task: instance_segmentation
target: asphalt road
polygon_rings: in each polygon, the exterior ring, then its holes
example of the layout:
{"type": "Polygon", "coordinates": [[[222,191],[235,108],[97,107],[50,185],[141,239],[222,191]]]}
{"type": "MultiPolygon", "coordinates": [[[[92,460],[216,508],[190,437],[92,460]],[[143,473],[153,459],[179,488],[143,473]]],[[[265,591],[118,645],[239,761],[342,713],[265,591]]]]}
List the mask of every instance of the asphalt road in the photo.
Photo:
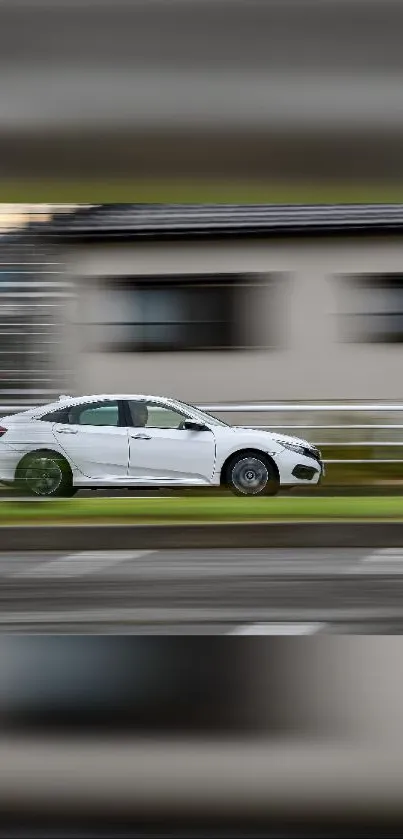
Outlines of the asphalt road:
{"type": "Polygon", "coordinates": [[[71,554],[0,554],[0,631],[38,631],[175,634],[303,634],[344,632],[349,633],[403,633],[403,548],[371,552],[367,550],[272,549],[238,550],[88,552],[71,554]]]}

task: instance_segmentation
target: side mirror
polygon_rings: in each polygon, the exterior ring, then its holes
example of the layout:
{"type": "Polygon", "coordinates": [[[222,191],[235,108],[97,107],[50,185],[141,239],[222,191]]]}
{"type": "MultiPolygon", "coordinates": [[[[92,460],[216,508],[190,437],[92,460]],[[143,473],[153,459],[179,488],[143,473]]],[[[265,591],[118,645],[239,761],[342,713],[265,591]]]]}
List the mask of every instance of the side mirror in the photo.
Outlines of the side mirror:
{"type": "Polygon", "coordinates": [[[209,429],[206,425],[189,420],[185,420],[183,424],[183,429],[186,430],[198,432],[207,431],[209,431],[209,429]]]}

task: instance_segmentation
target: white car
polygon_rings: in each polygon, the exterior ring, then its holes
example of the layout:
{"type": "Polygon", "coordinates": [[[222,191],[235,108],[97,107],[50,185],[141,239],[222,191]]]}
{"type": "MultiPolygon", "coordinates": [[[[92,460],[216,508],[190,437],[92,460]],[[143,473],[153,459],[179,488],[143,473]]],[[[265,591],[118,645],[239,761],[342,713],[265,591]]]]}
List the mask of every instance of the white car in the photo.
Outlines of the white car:
{"type": "Polygon", "coordinates": [[[306,441],[266,431],[244,427],[233,427],[201,410],[176,400],[162,397],[131,395],[96,395],[77,398],[62,396],[57,402],[0,418],[0,483],[15,484],[23,491],[42,497],[71,496],[81,488],[156,487],[210,487],[227,486],[237,495],[274,495],[279,488],[318,483],[324,471],[320,452],[306,441]]]}

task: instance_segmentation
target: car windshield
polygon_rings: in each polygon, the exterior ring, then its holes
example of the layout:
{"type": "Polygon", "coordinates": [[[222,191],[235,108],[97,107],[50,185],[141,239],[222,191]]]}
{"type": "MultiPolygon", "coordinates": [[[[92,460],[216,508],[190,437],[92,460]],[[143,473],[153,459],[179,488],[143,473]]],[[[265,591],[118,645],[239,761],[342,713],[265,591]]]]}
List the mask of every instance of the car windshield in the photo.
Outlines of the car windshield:
{"type": "Polygon", "coordinates": [[[195,406],[186,403],[180,402],[176,402],[177,406],[191,411],[194,416],[198,418],[200,422],[204,422],[213,425],[219,426],[228,427],[228,424],[206,412],[196,408],[195,406]]]}

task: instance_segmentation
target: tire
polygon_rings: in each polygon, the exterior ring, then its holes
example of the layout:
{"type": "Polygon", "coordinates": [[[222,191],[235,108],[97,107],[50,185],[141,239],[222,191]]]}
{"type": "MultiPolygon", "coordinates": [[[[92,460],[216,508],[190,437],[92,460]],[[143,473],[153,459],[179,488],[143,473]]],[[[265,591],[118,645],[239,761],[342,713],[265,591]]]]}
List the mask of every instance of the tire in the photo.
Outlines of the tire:
{"type": "Polygon", "coordinates": [[[246,451],[234,456],[227,465],[225,472],[225,483],[234,495],[241,496],[273,496],[277,494],[280,486],[278,476],[275,468],[269,458],[262,453],[252,451],[248,452],[246,451]]]}
{"type": "Polygon", "coordinates": [[[66,460],[58,454],[49,452],[36,452],[25,457],[18,467],[16,478],[16,485],[21,492],[30,496],[45,498],[72,497],[77,491],[73,486],[71,470],[66,460]]]}

